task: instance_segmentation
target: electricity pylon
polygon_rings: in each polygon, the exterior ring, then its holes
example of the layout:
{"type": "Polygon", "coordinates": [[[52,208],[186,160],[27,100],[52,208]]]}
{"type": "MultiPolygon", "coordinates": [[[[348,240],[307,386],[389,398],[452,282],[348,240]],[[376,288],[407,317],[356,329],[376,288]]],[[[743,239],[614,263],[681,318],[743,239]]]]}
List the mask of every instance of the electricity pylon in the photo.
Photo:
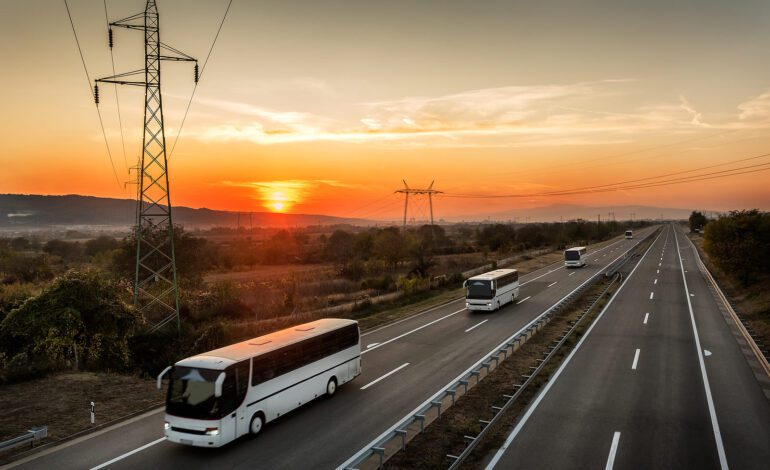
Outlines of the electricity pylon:
{"type": "Polygon", "coordinates": [[[114,44],[112,27],[117,27],[145,31],[145,68],[95,80],[94,94],[97,105],[99,101],[98,82],[145,87],[145,99],[143,147],[138,167],[137,218],[135,230],[136,250],[134,293],[134,305],[155,330],[176,319],[177,328],[180,328],[177,271],[174,247],[174,228],[172,219],[161,91],[161,60],[195,62],[194,79],[197,84],[199,73],[197,60],[160,41],[159,15],[155,0],[148,0],[144,11],[123,19],[109,23],[108,40],[110,49],[114,44]]]}
{"type": "Polygon", "coordinates": [[[406,230],[409,199],[409,195],[427,195],[428,197],[430,212],[430,222],[431,226],[434,225],[433,209],[432,200],[433,195],[442,193],[442,191],[436,190],[433,189],[434,180],[427,189],[415,189],[409,187],[405,180],[402,180],[404,184],[404,188],[395,191],[395,193],[404,193],[405,199],[403,225],[404,230],[406,230]]]}

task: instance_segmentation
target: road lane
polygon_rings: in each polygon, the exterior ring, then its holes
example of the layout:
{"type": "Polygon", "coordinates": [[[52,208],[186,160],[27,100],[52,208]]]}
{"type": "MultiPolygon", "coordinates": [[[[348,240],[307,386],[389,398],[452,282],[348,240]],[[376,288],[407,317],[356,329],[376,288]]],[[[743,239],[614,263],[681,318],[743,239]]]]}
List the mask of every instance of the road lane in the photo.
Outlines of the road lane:
{"type": "Polygon", "coordinates": [[[651,468],[765,468],[770,458],[770,407],[706,285],[680,227],[668,226],[665,238],[659,239],[620,292],[584,338],[556,378],[550,381],[510,435],[503,449],[493,457],[497,468],[558,468],[575,467],[594,468],[608,465],[607,444],[614,435],[623,436],[611,455],[612,467],[622,469],[651,468]],[[681,244],[683,261],[680,265],[677,243],[681,244]],[[714,353],[705,358],[704,348],[714,353]],[[654,287],[655,296],[647,294],[654,287]],[[688,304],[692,302],[692,316],[688,304]]]}
{"type": "MultiPolygon", "coordinates": [[[[249,468],[255,466],[293,468],[332,468],[390,424],[477,360],[497,344],[611,261],[614,256],[570,273],[555,264],[522,277],[522,296],[530,299],[524,304],[507,306],[495,313],[457,312],[465,300],[451,302],[422,314],[367,333],[362,340],[367,347],[363,360],[364,370],[353,386],[340,387],[334,399],[322,400],[294,411],[288,417],[269,424],[258,439],[242,439],[221,449],[195,449],[163,442],[129,456],[113,464],[110,468],[166,468],[170,466],[234,468],[249,468]],[[405,363],[410,365],[376,386],[363,390],[359,388],[405,363]],[[464,332],[481,320],[490,320],[484,327],[469,333],[464,332]],[[554,280],[560,280],[558,287],[545,287],[554,280]]],[[[118,430],[26,463],[22,468],[89,468],[103,463],[155,440],[161,435],[163,416],[159,413],[125,429],[118,430]]],[[[626,250],[637,242],[622,239],[595,251],[615,248],[626,250]]]]}

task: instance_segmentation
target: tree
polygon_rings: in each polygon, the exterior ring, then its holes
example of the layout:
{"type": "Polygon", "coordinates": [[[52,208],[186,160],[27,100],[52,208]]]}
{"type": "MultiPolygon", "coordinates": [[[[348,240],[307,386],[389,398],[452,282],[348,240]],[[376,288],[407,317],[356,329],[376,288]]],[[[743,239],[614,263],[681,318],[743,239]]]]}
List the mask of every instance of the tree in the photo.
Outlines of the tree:
{"type": "Polygon", "coordinates": [[[70,366],[77,368],[83,367],[93,370],[123,370],[129,365],[129,353],[128,338],[142,322],[134,310],[120,299],[118,286],[104,278],[96,271],[76,271],[72,270],[57,279],[40,294],[29,299],[19,307],[10,311],[0,324],[0,352],[11,358],[21,355],[29,361],[51,362],[59,368],[70,366]]]}
{"type": "MultiPolygon", "coordinates": [[[[214,265],[217,254],[214,246],[204,238],[196,237],[188,233],[180,226],[174,225],[174,248],[177,270],[177,276],[180,283],[194,285],[201,284],[203,273],[214,265]]],[[[136,241],[134,232],[120,242],[112,261],[112,269],[117,277],[133,283],[135,278],[136,258],[136,241]]],[[[160,226],[144,227],[143,237],[148,240],[159,240],[165,237],[165,227],[160,226]]]]}
{"type": "Polygon", "coordinates": [[[392,265],[393,269],[397,268],[399,262],[403,260],[406,256],[406,246],[404,238],[397,227],[390,227],[381,230],[375,236],[373,242],[373,253],[376,257],[385,261],[392,265]]]}
{"type": "Polygon", "coordinates": [[[43,251],[52,255],[58,256],[63,262],[72,262],[80,258],[83,252],[83,248],[81,244],[77,242],[68,242],[56,239],[54,239],[45,243],[43,247],[43,251]]]}
{"type": "Polygon", "coordinates": [[[115,238],[109,236],[103,235],[93,239],[86,241],[84,245],[84,253],[86,256],[93,257],[99,254],[111,251],[117,249],[120,244],[115,238]]]}
{"type": "Polygon", "coordinates": [[[485,225],[477,235],[477,241],[482,247],[486,247],[491,251],[496,251],[501,249],[510,248],[514,243],[516,241],[517,235],[512,226],[500,224],[485,225]]]}
{"type": "Polygon", "coordinates": [[[693,211],[689,218],[690,231],[695,232],[701,229],[706,226],[708,220],[704,214],[698,211],[693,211]]]}
{"type": "Polygon", "coordinates": [[[768,274],[769,270],[765,262],[770,255],[770,213],[755,210],[746,211],[733,211],[729,214],[707,224],[704,236],[704,248],[706,252],[716,265],[724,272],[745,286],[757,281],[757,275],[761,273],[768,274]]]}
{"type": "Polygon", "coordinates": [[[351,260],[355,255],[355,249],[354,247],[356,236],[350,233],[342,230],[335,230],[328,238],[323,248],[324,258],[329,261],[341,264],[351,260]]]}

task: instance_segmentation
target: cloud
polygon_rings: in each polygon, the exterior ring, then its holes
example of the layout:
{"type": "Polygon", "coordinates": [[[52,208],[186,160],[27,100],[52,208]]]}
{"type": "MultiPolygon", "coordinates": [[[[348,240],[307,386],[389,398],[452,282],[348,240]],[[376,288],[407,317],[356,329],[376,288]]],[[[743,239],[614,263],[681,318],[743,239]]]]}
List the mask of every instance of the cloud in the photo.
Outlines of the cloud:
{"type": "MultiPolygon", "coordinates": [[[[237,140],[253,142],[262,145],[324,141],[354,143],[377,143],[389,146],[501,147],[591,145],[627,142],[635,139],[641,131],[673,133],[689,133],[709,129],[746,128],[747,124],[736,121],[735,116],[713,116],[709,122],[684,96],[678,96],[678,100],[655,104],[633,105],[635,90],[628,87],[636,82],[632,79],[620,79],[557,85],[509,86],[470,90],[438,96],[417,96],[385,101],[372,101],[355,105],[348,118],[333,118],[304,111],[280,111],[246,103],[200,98],[201,104],[227,112],[227,122],[195,129],[189,133],[202,140],[237,140]]],[[[770,117],[770,92],[738,106],[741,120],[770,117]]]]}
{"type": "Polygon", "coordinates": [[[750,100],[744,102],[738,105],[738,110],[740,111],[739,118],[741,120],[766,119],[770,116],[770,90],[750,100]]]}

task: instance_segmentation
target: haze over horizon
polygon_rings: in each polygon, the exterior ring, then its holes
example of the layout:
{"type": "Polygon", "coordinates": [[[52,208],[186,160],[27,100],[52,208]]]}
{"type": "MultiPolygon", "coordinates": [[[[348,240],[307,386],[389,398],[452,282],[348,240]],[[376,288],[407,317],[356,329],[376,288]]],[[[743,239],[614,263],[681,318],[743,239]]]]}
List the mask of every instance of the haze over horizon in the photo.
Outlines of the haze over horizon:
{"type": "MultiPolygon", "coordinates": [[[[521,3],[456,1],[433,3],[280,2],[252,3],[235,1],[198,88],[170,166],[173,205],[240,211],[268,211],[367,218],[400,217],[404,201],[393,193],[404,179],[415,188],[431,183],[448,194],[435,200],[436,219],[562,204],[601,206],[640,205],[717,210],[748,208],[770,209],[766,171],[675,185],[544,197],[536,194],[643,179],[712,166],[684,176],[768,163],[768,158],[723,165],[770,152],[770,64],[760,60],[770,40],[765,24],[770,4],[758,1],[735,4],[713,1],[624,3],[606,1],[521,3]],[[516,194],[510,199],[470,199],[451,195],[493,195],[516,194]]],[[[141,148],[142,89],[119,89],[126,153],[124,162],[113,87],[104,85],[100,106],[120,183],[113,176],[64,6],[57,0],[0,4],[1,48],[7,64],[0,93],[5,111],[0,119],[5,135],[0,188],[2,193],[77,194],[130,199],[134,189],[122,185],[141,148]]],[[[159,0],[164,41],[203,61],[228,2],[159,0]]],[[[70,6],[91,77],[112,74],[102,3],[72,0],[70,6]]],[[[191,66],[165,63],[163,88],[168,142],[171,148],[193,86],[191,66]]],[[[141,35],[121,29],[114,34],[117,72],[142,66],[141,35]]],[[[111,20],[143,10],[143,0],[107,2],[111,20]]]]}

